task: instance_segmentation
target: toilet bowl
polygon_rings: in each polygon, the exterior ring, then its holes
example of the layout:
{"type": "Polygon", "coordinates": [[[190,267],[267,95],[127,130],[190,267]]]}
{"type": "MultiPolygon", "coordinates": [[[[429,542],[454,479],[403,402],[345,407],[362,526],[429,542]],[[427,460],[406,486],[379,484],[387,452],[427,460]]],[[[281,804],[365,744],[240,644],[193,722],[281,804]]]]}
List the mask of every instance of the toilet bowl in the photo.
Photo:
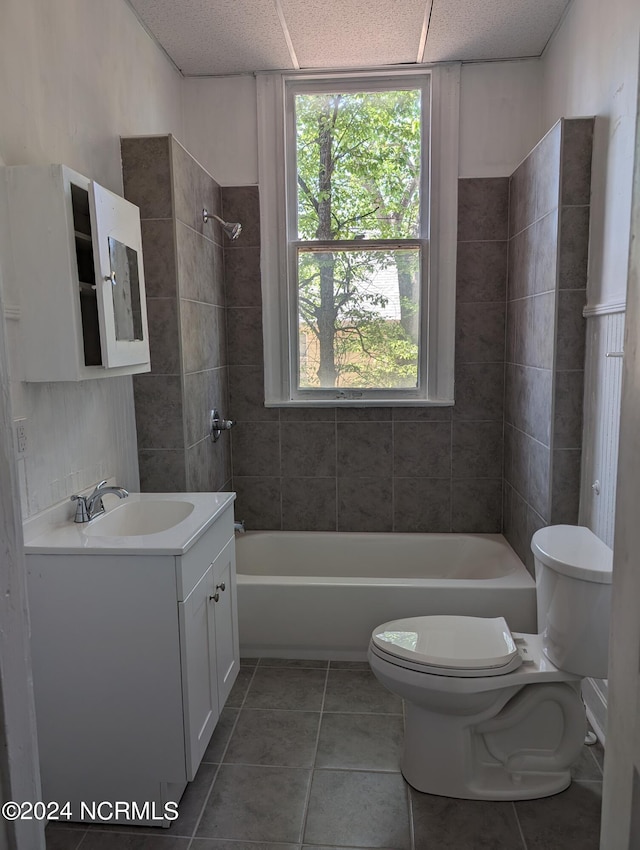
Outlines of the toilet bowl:
{"type": "Polygon", "coordinates": [[[495,800],[533,799],[561,792],[571,783],[570,767],[580,754],[586,729],[586,716],[580,693],[582,677],[606,678],[612,551],[585,527],[554,526],[537,531],[533,538],[538,605],[538,635],[512,633],[504,619],[446,616],[406,618],[383,624],[373,631],[368,656],[372,672],[385,687],[405,699],[405,737],[401,768],[406,780],[419,791],[457,798],[495,800]]]}

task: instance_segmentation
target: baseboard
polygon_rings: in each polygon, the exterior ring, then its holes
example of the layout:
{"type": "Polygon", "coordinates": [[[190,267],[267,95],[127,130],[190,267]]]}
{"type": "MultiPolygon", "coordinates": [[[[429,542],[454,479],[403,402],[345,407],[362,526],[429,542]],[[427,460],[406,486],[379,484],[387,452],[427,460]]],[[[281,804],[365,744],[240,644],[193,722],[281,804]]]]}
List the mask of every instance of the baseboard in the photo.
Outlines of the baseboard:
{"type": "Polygon", "coordinates": [[[606,680],[587,679],[583,680],[582,687],[582,694],[586,709],[588,719],[601,744],[605,747],[605,735],[606,729],[607,707],[608,684],[606,680]]]}

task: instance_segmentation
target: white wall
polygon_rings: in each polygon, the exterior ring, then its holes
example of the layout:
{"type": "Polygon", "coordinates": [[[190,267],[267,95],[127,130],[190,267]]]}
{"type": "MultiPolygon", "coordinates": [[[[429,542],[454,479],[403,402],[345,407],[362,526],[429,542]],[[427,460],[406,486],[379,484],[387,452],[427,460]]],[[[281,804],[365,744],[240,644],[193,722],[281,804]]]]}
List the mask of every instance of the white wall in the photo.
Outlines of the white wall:
{"type": "Polygon", "coordinates": [[[596,116],[594,142],[591,217],[591,247],[588,300],[590,305],[618,303],[624,300],[626,291],[638,66],[638,35],[640,28],[640,3],[636,0],[577,0],[571,4],[568,14],[543,57],[543,88],[542,109],[544,132],[561,117],[596,116]]]}
{"type": "Polygon", "coordinates": [[[640,4],[635,0],[581,0],[573,2],[561,27],[552,40],[543,58],[542,118],[545,131],[561,116],[596,115],[593,152],[589,278],[587,296],[588,310],[596,314],[588,319],[588,341],[584,414],[585,422],[581,503],[581,521],[598,533],[611,545],[614,521],[618,426],[621,371],[618,364],[607,362],[606,353],[619,349],[624,318],[612,311],[623,311],[626,291],[638,69],[638,40],[640,29],[640,4]],[[595,481],[600,481],[601,492],[599,496],[591,489],[595,481]]]}
{"type": "MultiPolygon", "coordinates": [[[[461,106],[460,177],[484,177],[509,175],[541,137],[541,81],[538,60],[464,64],[461,75],[461,106]]],[[[256,103],[255,77],[235,76],[183,80],[184,144],[204,167],[223,185],[252,185],[258,183],[256,103]]]]}
{"type": "MultiPolygon", "coordinates": [[[[181,77],[141,26],[124,0],[58,0],[54,3],[36,0],[2,0],[2,23],[0,27],[0,155],[6,165],[62,162],[120,194],[122,189],[119,135],[173,132],[181,138],[181,77]]],[[[103,477],[114,476],[125,486],[138,487],[136,440],[131,378],[120,378],[70,384],[27,385],[20,382],[20,322],[13,318],[6,323],[9,353],[13,418],[27,417],[28,455],[19,465],[23,514],[30,515],[103,477]]],[[[7,284],[4,293],[5,308],[19,306],[20,290],[7,284]]],[[[9,258],[5,250],[0,256],[7,277],[9,258]]],[[[0,209],[0,241],[4,213],[0,209]]]]}

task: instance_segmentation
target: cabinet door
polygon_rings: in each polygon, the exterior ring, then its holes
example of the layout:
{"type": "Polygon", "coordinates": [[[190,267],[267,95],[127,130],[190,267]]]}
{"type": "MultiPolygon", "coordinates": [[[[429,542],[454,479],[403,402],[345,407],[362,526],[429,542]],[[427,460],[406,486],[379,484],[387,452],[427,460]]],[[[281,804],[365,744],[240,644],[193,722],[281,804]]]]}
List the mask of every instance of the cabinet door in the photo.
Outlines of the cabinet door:
{"type": "Polygon", "coordinates": [[[103,366],[109,368],[149,362],[149,346],[139,210],[136,206],[93,182],[90,191],[90,201],[102,360],[103,366]]]}
{"type": "Polygon", "coordinates": [[[235,542],[233,538],[224,548],[213,564],[217,600],[215,604],[215,623],[217,680],[219,707],[223,707],[237,676],[239,667],[239,647],[237,613],[235,554],[235,542]]]}
{"type": "Polygon", "coordinates": [[[178,603],[180,630],[183,698],[187,778],[190,782],[194,777],[219,716],[217,684],[216,653],[216,640],[214,620],[214,575],[212,564],[184,602],[178,603]]]}

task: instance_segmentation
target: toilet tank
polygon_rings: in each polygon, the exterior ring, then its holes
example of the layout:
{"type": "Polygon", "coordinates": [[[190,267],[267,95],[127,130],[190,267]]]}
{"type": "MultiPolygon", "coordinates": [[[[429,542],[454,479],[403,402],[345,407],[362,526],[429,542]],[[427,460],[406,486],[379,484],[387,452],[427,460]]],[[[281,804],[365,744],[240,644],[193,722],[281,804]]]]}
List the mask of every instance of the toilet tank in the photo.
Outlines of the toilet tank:
{"type": "Polygon", "coordinates": [[[587,528],[580,526],[557,525],[541,529],[533,535],[531,546],[535,561],[538,621],[538,630],[542,637],[544,652],[554,665],[564,670],[584,677],[607,678],[612,569],[612,550],[587,528]]]}

